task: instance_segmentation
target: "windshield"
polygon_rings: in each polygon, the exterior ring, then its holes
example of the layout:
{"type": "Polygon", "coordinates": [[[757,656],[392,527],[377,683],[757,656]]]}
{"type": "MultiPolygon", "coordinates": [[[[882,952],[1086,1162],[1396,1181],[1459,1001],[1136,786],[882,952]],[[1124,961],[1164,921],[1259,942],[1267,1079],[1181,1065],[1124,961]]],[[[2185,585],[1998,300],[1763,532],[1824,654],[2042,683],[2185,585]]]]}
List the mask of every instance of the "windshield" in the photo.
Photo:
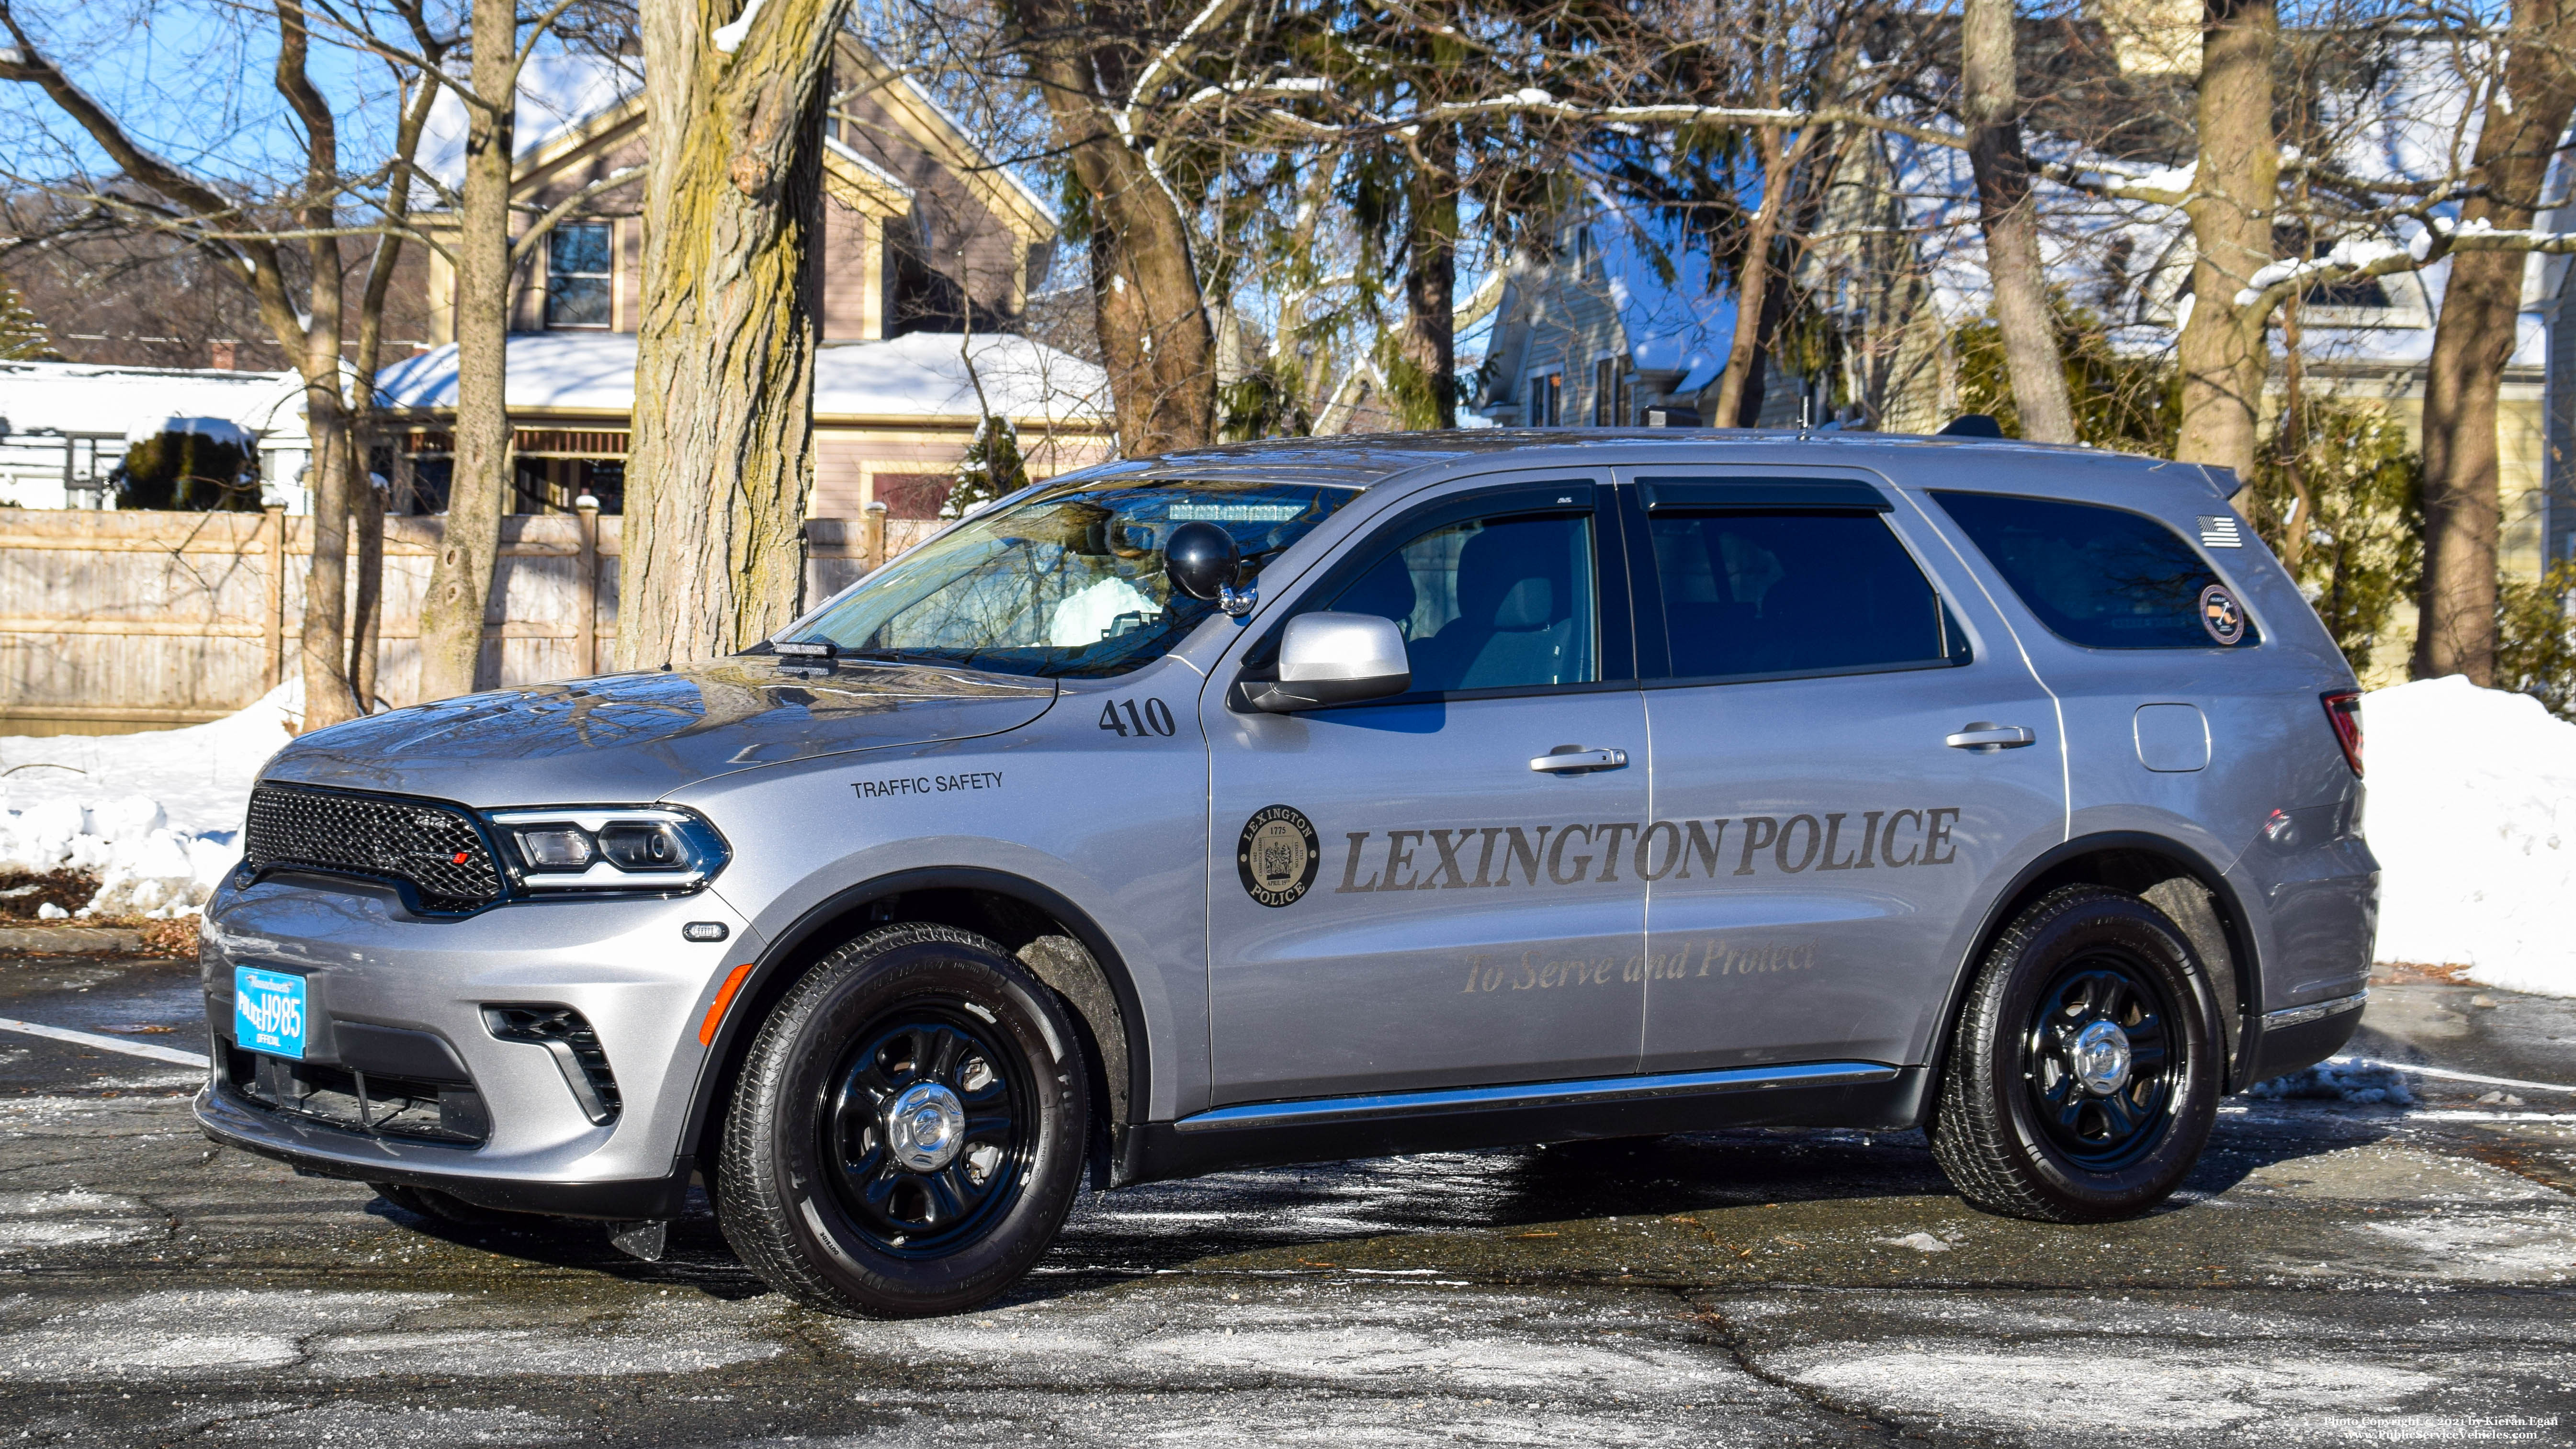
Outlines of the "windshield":
{"type": "Polygon", "coordinates": [[[1125,673],[1162,655],[1217,607],[1174,590],[1164,571],[1163,541],[1181,524],[1204,521],[1226,528],[1243,556],[1246,578],[1359,493],[1354,487],[1297,483],[1098,480],[1050,487],[1011,507],[994,509],[903,555],[779,636],[781,642],[831,642],[845,656],[948,663],[981,670],[1048,677],[1101,677],[1125,673]]]}

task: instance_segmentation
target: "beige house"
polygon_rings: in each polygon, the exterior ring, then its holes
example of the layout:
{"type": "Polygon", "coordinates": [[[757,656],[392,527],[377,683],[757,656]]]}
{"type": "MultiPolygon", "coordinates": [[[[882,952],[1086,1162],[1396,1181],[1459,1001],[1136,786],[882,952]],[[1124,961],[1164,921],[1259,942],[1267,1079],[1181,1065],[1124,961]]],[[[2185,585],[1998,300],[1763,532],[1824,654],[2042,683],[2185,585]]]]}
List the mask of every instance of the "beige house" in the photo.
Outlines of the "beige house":
{"type": "MultiPolygon", "coordinates": [[[[820,340],[814,400],[817,472],[809,515],[855,519],[869,503],[885,503],[899,542],[934,520],[986,406],[1014,422],[1035,477],[1105,458],[1112,451],[1105,375],[1094,365],[1014,333],[1033,292],[1045,288],[1059,241],[1058,220],[1043,197],[980,150],[919,84],[898,74],[846,31],[839,41],[823,142],[821,243],[814,260],[820,340]]],[[[512,279],[507,398],[514,425],[516,512],[563,512],[585,493],[618,511],[628,448],[643,254],[642,169],[647,156],[642,92],[632,58],[552,56],[531,60],[519,100],[514,214],[522,222],[572,204],[512,279]]],[[[434,252],[414,275],[427,294],[434,348],[385,372],[382,390],[411,420],[391,461],[408,511],[443,508],[455,383],[452,268],[434,252]]],[[[462,111],[443,97],[422,149],[426,166],[452,184],[461,176],[462,111]]],[[[427,229],[453,228],[452,216],[432,212],[427,229]]]]}

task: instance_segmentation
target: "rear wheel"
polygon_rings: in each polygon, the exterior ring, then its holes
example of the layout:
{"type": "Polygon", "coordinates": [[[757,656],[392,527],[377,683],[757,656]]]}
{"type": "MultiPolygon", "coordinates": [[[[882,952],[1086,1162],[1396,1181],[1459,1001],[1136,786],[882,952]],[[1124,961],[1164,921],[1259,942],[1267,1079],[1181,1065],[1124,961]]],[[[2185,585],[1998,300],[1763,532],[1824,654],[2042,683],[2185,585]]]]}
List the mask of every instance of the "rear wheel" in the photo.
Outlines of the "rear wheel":
{"type": "Polygon", "coordinates": [[[1079,1038],[1055,997],[989,939],[944,926],[900,925],[872,931],[828,956],[777,1006],[752,1047],[730,1107],[716,1187],[720,1225],[737,1254],[774,1288],[814,1308],[848,1315],[911,1316],[963,1311],[1004,1290],[1031,1267],[1053,1239],[1078,1189],[1089,1100],[1079,1038]]]}
{"type": "Polygon", "coordinates": [[[2013,921],[1983,959],[1952,1043],[1931,1132],[1936,1158],[1966,1200],[1988,1211],[2049,1222],[2105,1221],[2142,1213],[2171,1194],[2198,1159],[2214,1122],[2220,1075],[2215,1025],[2202,969],[2179,928],[2163,912],[2133,896],[2095,886],[2070,886],[2042,898],[2013,921]]]}

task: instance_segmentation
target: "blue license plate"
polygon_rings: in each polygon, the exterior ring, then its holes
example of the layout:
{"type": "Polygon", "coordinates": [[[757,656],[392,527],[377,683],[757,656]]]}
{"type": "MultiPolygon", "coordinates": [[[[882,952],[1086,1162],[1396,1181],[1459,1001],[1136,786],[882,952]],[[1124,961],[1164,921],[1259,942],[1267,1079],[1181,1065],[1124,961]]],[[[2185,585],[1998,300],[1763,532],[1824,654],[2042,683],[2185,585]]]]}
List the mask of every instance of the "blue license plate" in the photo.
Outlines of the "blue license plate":
{"type": "Polygon", "coordinates": [[[299,975],[246,966],[235,967],[235,1038],[242,1049],[301,1060],[305,1056],[307,1012],[306,980],[299,975]]]}

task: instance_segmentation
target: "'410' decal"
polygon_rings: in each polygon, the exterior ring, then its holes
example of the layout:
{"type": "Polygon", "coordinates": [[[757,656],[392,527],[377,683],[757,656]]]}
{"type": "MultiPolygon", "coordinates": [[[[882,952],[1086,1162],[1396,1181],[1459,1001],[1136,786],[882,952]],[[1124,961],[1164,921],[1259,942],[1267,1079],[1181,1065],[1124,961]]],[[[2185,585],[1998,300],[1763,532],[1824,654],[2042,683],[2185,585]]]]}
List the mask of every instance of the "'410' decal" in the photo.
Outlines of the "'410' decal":
{"type": "Polygon", "coordinates": [[[1157,736],[1170,737],[1176,733],[1176,720],[1170,707],[1158,698],[1146,698],[1141,704],[1133,699],[1105,701],[1098,723],[1098,729],[1115,732],[1120,738],[1157,736]]]}

